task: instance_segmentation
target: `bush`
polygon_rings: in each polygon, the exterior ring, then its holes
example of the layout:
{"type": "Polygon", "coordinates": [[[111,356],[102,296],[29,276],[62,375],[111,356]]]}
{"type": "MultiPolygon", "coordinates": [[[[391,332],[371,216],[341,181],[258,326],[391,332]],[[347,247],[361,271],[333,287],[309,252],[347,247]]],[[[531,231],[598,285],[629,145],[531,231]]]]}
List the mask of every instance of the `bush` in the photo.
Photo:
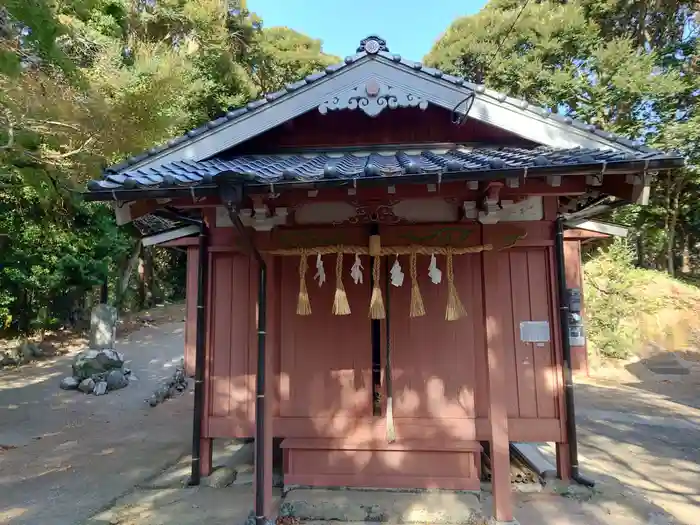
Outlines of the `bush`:
{"type": "Polygon", "coordinates": [[[607,247],[597,251],[593,258],[584,264],[584,280],[589,351],[611,358],[626,358],[641,351],[646,342],[653,341],[671,350],[686,343],[689,330],[700,323],[694,314],[700,305],[700,289],[674,279],[662,272],[637,268],[633,266],[634,253],[626,241],[618,239],[607,247]]]}

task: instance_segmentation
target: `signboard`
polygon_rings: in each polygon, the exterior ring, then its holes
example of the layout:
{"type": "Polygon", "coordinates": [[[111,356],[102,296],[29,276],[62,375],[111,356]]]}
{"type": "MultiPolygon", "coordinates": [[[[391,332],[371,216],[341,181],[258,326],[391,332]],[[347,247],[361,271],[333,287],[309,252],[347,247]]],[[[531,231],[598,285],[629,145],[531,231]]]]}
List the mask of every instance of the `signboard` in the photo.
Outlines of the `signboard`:
{"type": "Polygon", "coordinates": [[[550,327],[548,321],[524,321],[520,323],[520,335],[521,341],[529,343],[543,343],[550,342],[550,327]]]}

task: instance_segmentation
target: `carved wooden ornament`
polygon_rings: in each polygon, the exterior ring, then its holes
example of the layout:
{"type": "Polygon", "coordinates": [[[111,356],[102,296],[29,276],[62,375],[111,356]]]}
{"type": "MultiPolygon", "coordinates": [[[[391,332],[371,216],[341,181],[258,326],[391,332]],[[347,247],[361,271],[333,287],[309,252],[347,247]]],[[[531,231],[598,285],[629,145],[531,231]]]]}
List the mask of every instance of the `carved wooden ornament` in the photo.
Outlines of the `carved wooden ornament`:
{"type": "Polygon", "coordinates": [[[348,109],[349,110],[362,109],[369,117],[376,117],[386,108],[390,109],[416,107],[425,110],[428,106],[428,101],[417,95],[407,92],[401,88],[388,86],[372,78],[364,84],[346,92],[340,94],[322,103],[318,107],[319,112],[325,115],[329,111],[348,109]]]}

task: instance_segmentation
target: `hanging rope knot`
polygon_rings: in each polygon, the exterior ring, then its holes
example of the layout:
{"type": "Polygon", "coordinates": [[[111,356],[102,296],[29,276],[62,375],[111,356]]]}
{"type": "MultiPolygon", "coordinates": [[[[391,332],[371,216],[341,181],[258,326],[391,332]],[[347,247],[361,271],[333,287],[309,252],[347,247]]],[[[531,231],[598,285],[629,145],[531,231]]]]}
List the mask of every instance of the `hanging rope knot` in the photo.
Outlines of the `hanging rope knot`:
{"type": "Polygon", "coordinates": [[[417,254],[415,250],[410,253],[409,271],[411,280],[411,294],[410,317],[420,317],[426,314],[422,297],[417,279],[417,254]]]}
{"type": "Polygon", "coordinates": [[[336,266],[336,287],[334,299],[333,310],[333,315],[349,315],[351,311],[346,292],[342,280],[343,258],[343,245],[336,246],[337,253],[336,266]]]}
{"type": "Polygon", "coordinates": [[[306,283],[306,274],[308,267],[308,263],[307,258],[310,250],[302,249],[300,253],[299,275],[300,281],[297,309],[297,314],[303,316],[310,315],[312,311],[311,310],[310,300],[306,283]]]}
{"type": "Polygon", "coordinates": [[[453,255],[453,249],[449,246],[446,251],[446,257],[447,259],[446,266],[448,285],[448,298],[445,317],[446,320],[451,321],[459,319],[467,315],[466,310],[459,297],[454,280],[453,255]]]}
{"type": "Polygon", "coordinates": [[[386,315],[384,305],[381,288],[380,287],[380,266],[381,260],[379,256],[374,257],[373,268],[373,286],[370,304],[370,318],[375,319],[384,319],[386,315]]]}

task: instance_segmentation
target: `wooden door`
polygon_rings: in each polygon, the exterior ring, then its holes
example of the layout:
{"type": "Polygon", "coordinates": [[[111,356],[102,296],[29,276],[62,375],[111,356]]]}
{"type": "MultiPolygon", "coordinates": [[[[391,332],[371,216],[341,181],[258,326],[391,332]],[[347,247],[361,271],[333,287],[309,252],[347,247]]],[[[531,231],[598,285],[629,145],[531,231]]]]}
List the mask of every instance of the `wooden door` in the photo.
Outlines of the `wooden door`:
{"type": "Polygon", "coordinates": [[[296,315],[299,288],[298,257],[282,257],[279,262],[282,267],[281,294],[280,417],[309,418],[364,418],[372,415],[371,391],[371,338],[368,311],[370,296],[370,285],[368,277],[368,257],[363,257],[366,279],[364,284],[354,284],[349,275],[354,258],[346,255],[343,262],[343,279],[352,313],[346,316],[333,315],[332,310],[335,291],[335,273],[336,255],[323,257],[324,266],[328,280],[320,288],[313,278],[315,271],[315,257],[309,257],[309,270],[307,274],[307,284],[312,311],[310,316],[296,315]]]}

